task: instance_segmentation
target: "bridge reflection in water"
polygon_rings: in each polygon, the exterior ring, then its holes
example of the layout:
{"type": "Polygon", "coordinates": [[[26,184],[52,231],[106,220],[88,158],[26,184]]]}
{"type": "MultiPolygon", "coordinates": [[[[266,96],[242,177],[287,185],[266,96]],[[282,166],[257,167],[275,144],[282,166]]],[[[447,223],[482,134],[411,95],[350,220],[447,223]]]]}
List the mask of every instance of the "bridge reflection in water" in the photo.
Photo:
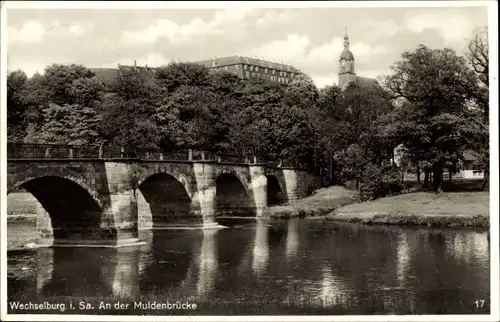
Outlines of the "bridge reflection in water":
{"type": "Polygon", "coordinates": [[[302,312],[324,314],[365,314],[384,313],[407,314],[456,313],[469,311],[473,308],[460,303],[473,303],[475,298],[489,298],[489,248],[486,233],[473,231],[401,228],[393,227],[366,227],[357,225],[327,223],[311,220],[294,219],[289,221],[231,221],[226,229],[184,230],[147,230],[139,237],[147,243],[138,247],[92,249],[86,248],[43,248],[30,253],[9,255],[9,277],[8,292],[9,300],[24,299],[36,300],[42,298],[60,299],[65,297],[134,300],[138,298],[150,297],[154,299],[191,300],[204,309],[199,314],[298,314],[302,312]],[[26,276],[16,272],[16,263],[23,257],[34,256],[36,264],[26,276]]]}

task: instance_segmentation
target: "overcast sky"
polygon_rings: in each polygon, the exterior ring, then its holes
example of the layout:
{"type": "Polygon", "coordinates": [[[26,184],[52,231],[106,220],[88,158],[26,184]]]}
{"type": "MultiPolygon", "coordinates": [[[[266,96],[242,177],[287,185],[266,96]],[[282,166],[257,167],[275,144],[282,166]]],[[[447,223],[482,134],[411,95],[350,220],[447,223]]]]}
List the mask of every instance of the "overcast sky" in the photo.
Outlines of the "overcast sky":
{"type": "Polygon", "coordinates": [[[463,55],[467,40],[475,29],[487,26],[487,9],[482,7],[444,8],[335,8],[259,9],[240,8],[222,9],[153,9],[129,10],[103,9],[99,10],[9,9],[7,13],[8,35],[8,70],[22,69],[30,76],[36,71],[42,72],[45,66],[53,63],[66,64],[75,63],[93,67],[116,67],[118,63],[131,65],[135,59],[139,65],[160,66],[172,60],[195,61],[238,54],[244,56],[256,56],[291,64],[311,76],[319,87],[337,83],[338,61],[346,26],[356,63],[356,71],[359,76],[375,77],[387,74],[390,66],[399,60],[403,51],[415,49],[421,43],[433,48],[451,47],[463,55]]]}

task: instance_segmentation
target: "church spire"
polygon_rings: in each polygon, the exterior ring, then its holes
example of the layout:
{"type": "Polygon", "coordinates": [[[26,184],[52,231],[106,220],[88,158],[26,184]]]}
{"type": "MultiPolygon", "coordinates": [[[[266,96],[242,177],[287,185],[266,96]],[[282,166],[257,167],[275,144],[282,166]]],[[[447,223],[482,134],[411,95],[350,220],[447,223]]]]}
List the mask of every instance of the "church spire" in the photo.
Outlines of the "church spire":
{"type": "Polygon", "coordinates": [[[345,27],[344,43],[344,50],[349,50],[349,41],[347,33],[347,27],[345,27]]]}
{"type": "Polygon", "coordinates": [[[353,55],[349,48],[349,39],[347,33],[347,27],[345,27],[344,43],[344,48],[340,55],[339,64],[339,85],[343,90],[347,87],[349,83],[356,82],[356,77],[354,64],[355,60],[353,55]]]}

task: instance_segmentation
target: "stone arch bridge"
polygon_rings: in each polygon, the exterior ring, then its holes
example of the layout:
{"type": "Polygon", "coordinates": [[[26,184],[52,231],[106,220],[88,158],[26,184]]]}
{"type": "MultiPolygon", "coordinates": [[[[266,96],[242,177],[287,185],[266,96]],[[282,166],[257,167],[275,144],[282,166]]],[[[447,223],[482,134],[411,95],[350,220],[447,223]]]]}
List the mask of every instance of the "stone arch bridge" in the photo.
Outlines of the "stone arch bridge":
{"type": "Polygon", "coordinates": [[[209,228],[217,226],[217,216],[261,216],[268,205],[291,201],[305,197],[313,182],[317,182],[304,169],[261,162],[255,156],[251,159],[237,156],[219,156],[204,152],[183,151],[172,153],[134,150],[133,156],[123,149],[118,151],[102,147],[39,145],[17,145],[9,144],[8,149],[7,176],[7,193],[23,188],[35,196],[42,208],[38,210],[37,225],[40,244],[59,246],[78,245],[121,246],[138,242],[138,230],[176,226],[209,228]]]}

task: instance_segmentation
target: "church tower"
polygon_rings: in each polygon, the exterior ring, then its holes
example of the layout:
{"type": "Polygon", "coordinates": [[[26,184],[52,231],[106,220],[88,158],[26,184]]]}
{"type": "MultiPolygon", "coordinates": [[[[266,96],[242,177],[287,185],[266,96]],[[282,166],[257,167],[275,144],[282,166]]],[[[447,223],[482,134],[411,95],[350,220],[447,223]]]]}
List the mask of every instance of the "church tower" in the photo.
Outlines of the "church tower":
{"type": "Polygon", "coordinates": [[[352,53],[349,49],[349,40],[346,31],[344,38],[344,48],[340,56],[339,62],[338,85],[343,91],[347,87],[350,82],[356,82],[355,66],[355,62],[354,57],[352,53]]]}

